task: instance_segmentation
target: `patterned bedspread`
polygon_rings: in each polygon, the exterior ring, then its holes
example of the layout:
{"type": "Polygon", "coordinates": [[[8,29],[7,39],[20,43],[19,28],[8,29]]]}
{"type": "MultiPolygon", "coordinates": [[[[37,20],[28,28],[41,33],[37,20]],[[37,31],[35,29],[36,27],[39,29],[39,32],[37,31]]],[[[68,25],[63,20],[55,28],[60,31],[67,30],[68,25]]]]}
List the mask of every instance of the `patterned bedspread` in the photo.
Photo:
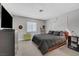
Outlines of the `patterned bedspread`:
{"type": "Polygon", "coordinates": [[[43,54],[45,54],[48,50],[48,48],[50,48],[54,46],[59,43],[64,42],[66,40],[65,37],[66,36],[57,36],[49,34],[37,34],[39,35],[34,35],[32,39],[32,41],[38,45],[38,47],[42,53],[43,54]]]}

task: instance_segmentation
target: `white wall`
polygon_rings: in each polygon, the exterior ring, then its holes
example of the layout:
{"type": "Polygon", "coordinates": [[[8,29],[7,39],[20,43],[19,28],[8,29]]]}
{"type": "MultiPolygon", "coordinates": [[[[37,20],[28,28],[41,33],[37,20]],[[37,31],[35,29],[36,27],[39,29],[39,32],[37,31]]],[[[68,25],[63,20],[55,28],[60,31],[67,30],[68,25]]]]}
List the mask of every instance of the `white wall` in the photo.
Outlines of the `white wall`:
{"type": "Polygon", "coordinates": [[[47,33],[49,30],[53,30],[62,31],[60,30],[65,31],[67,27],[67,21],[66,23],[67,19],[66,21],[67,17],[68,16],[61,16],[53,19],[51,19],[46,22],[47,26],[47,33]]]}
{"type": "Polygon", "coordinates": [[[18,34],[18,39],[21,40],[23,39],[23,36],[26,32],[27,34],[27,29],[26,25],[27,21],[32,21],[37,23],[37,32],[35,33],[40,33],[40,27],[45,24],[45,21],[32,19],[33,18],[29,18],[18,16],[13,16],[13,27],[16,31],[18,34]],[[23,29],[20,30],[19,28],[18,30],[18,26],[21,25],[23,26],[23,29]]]}
{"type": "Polygon", "coordinates": [[[71,32],[74,31],[72,34],[74,35],[78,35],[79,37],[79,10],[77,10],[73,12],[68,14],[68,28],[71,32]]]}
{"type": "Polygon", "coordinates": [[[50,20],[46,21],[46,24],[47,28],[46,26],[47,32],[50,30],[59,30],[60,32],[60,30],[64,31],[67,30],[73,34],[71,35],[75,35],[79,36],[79,10],[76,10],[71,12],[60,16],[52,19],[48,19],[50,20]],[[75,32],[72,32],[73,31],[75,32]]]}

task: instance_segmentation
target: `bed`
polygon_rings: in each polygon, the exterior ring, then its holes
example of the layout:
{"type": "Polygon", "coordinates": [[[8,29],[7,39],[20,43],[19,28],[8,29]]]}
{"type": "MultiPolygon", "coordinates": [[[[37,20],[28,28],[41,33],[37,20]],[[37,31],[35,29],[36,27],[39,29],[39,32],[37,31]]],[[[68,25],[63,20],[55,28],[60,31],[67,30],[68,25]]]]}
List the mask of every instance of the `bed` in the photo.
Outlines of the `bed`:
{"type": "Polygon", "coordinates": [[[43,55],[50,51],[55,49],[61,46],[66,44],[66,39],[64,35],[60,35],[52,34],[36,34],[38,35],[34,35],[32,39],[32,41],[39,47],[37,48],[41,50],[39,51],[41,51],[43,55]]]}

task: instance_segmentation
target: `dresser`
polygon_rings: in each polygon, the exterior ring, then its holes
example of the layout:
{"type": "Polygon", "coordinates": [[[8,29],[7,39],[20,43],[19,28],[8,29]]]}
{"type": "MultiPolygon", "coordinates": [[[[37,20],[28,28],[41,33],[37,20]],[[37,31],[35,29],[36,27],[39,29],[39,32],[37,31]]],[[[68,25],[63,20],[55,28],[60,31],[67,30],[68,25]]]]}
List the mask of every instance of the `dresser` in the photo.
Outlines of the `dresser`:
{"type": "Polygon", "coordinates": [[[68,48],[70,48],[71,49],[79,52],[79,37],[77,36],[68,36],[68,48]]]}
{"type": "Polygon", "coordinates": [[[14,56],[15,54],[15,31],[12,29],[2,29],[4,30],[0,30],[0,56],[14,56]]]}

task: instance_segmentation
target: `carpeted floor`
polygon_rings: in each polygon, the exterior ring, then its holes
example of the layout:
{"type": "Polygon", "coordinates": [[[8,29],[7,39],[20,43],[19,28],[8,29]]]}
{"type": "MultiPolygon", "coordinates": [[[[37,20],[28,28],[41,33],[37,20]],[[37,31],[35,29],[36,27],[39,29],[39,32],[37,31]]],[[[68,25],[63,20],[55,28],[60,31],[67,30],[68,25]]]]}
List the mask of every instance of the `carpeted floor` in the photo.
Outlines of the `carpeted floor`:
{"type": "MultiPolygon", "coordinates": [[[[18,49],[16,50],[16,54],[14,55],[19,56],[42,56],[41,52],[40,51],[35,44],[31,41],[19,41],[18,44],[18,49]]],[[[67,48],[67,45],[65,45],[61,47],[52,51],[45,54],[44,56],[79,56],[79,52],[77,52],[71,49],[67,48]]]]}

